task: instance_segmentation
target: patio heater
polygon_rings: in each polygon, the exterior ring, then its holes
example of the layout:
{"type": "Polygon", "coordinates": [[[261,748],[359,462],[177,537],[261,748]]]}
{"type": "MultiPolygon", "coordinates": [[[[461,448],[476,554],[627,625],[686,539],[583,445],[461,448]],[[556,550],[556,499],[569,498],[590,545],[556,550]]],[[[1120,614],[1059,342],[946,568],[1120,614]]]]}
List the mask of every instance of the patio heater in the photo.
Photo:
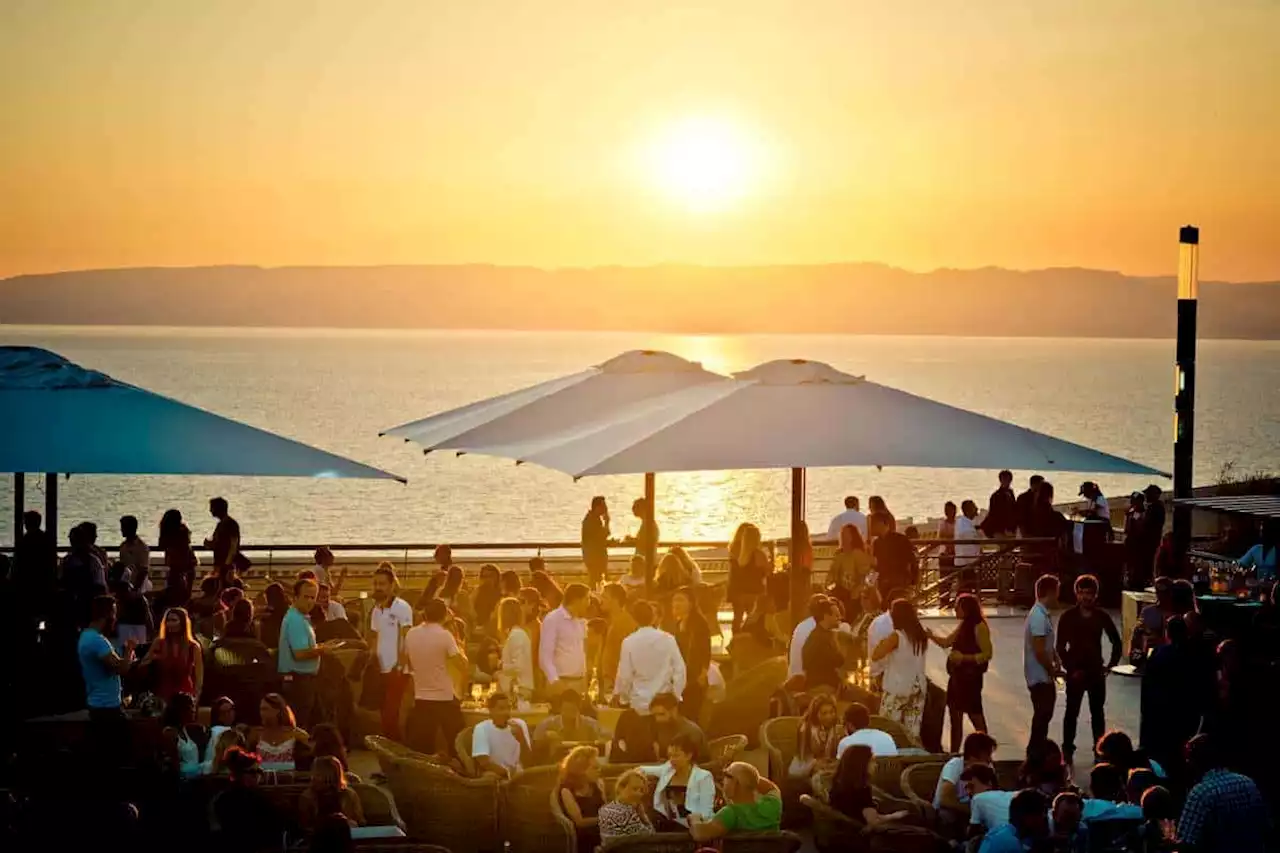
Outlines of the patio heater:
{"type": "MultiPolygon", "coordinates": [[[[1174,498],[1179,499],[1191,498],[1193,481],[1195,377],[1198,294],[1198,256],[1199,228],[1188,225],[1180,228],[1177,291],[1177,327],[1175,385],[1174,457],[1174,498]]],[[[1186,562],[1191,540],[1191,508],[1175,504],[1173,511],[1173,540],[1175,565],[1181,566],[1186,562]]]]}

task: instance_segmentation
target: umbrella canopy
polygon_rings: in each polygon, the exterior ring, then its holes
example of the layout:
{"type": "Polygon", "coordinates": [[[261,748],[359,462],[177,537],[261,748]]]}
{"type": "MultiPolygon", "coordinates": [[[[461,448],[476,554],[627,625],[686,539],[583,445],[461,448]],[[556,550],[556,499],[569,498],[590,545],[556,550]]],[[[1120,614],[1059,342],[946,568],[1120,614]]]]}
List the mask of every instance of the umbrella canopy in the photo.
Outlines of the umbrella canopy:
{"type": "Polygon", "coordinates": [[[405,480],[395,475],[229,419],[125,383],[98,372],[85,369],[48,350],[25,347],[0,347],[0,420],[4,440],[0,442],[0,471],[93,474],[155,474],[375,478],[405,480]]]}
{"type": "Polygon", "coordinates": [[[579,476],[638,472],[858,466],[1053,470],[1119,474],[1162,474],[1152,467],[845,374],[822,363],[796,360],[770,362],[736,375],[734,380],[683,389],[645,406],[579,424],[518,459],[579,476]]]}
{"type": "Polygon", "coordinates": [[[663,405],[669,395],[691,389],[728,385],[731,379],[702,369],[701,365],[664,352],[630,350],[596,367],[396,427],[383,433],[421,444],[427,453],[441,448],[517,459],[562,441],[564,436],[588,424],[636,417],[663,405]]]}

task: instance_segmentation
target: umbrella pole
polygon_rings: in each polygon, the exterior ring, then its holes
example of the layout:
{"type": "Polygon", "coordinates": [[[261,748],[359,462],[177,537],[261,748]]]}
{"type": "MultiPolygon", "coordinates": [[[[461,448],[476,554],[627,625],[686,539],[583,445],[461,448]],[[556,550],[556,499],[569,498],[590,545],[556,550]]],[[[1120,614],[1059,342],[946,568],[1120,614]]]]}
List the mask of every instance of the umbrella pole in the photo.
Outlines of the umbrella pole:
{"type": "Polygon", "coordinates": [[[58,490],[57,473],[46,473],[45,529],[52,537],[55,544],[59,541],[58,534],[58,490]]]}
{"type": "Polygon", "coordinates": [[[13,536],[15,548],[17,546],[23,531],[23,517],[25,509],[24,503],[25,499],[25,472],[14,472],[14,513],[13,536]]]}
{"type": "MultiPolygon", "coordinates": [[[[648,521],[653,522],[656,517],[656,476],[654,472],[647,472],[644,476],[644,496],[648,521]]],[[[656,567],[657,537],[652,542],[648,542],[644,555],[646,562],[646,573],[648,587],[652,589],[656,567]]]]}
{"type": "Polygon", "coordinates": [[[804,529],[806,486],[806,468],[793,468],[792,472],[789,562],[790,610],[795,624],[805,617],[811,584],[811,565],[799,566],[797,558],[805,550],[801,544],[806,537],[804,529]]]}

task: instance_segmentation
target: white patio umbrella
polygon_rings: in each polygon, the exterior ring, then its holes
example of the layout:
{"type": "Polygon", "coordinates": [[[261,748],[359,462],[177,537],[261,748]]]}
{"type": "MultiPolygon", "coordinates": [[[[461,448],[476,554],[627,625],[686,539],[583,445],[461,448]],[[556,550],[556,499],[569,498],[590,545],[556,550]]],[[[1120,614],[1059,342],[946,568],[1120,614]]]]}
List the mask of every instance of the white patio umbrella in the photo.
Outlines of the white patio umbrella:
{"type": "MultiPolygon", "coordinates": [[[[592,368],[415,421],[385,431],[382,435],[399,437],[423,445],[424,453],[445,450],[520,459],[563,441],[565,436],[587,425],[635,417],[655,407],[661,408],[670,395],[700,388],[731,384],[730,378],[703,369],[701,365],[662,351],[639,350],[626,352],[592,368]]],[[[650,514],[654,508],[655,470],[631,472],[645,474],[645,495],[650,514]]]]}
{"type": "Polygon", "coordinates": [[[800,537],[799,524],[804,515],[804,469],[811,467],[882,466],[997,469],[1164,475],[1155,468],[846,374],[819,362],[781,359],[735,375],[734,381],[684,389],[649,405],[576,426],[520,459],[579,477],[655,470],[666,471],[789,468],[793,470],[792,541],[800,537]]]}

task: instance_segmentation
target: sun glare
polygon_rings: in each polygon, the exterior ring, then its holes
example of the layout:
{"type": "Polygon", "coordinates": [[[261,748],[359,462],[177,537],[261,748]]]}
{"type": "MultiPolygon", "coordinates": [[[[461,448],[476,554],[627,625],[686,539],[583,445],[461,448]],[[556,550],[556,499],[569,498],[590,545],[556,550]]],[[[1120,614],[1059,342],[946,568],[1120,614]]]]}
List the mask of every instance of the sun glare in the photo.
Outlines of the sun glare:
{"type": "Polygon", "coordinates": [[[673,125],[657,138],[653,146],[651,166],[655,180],[666,193],[689,208],[698,211],[718,210],[730,206],[746,195],[757,175],[757,154],[753,142],[743,130],[730,122],[713,118],[700,117],[688,119],[673,125]]]}

